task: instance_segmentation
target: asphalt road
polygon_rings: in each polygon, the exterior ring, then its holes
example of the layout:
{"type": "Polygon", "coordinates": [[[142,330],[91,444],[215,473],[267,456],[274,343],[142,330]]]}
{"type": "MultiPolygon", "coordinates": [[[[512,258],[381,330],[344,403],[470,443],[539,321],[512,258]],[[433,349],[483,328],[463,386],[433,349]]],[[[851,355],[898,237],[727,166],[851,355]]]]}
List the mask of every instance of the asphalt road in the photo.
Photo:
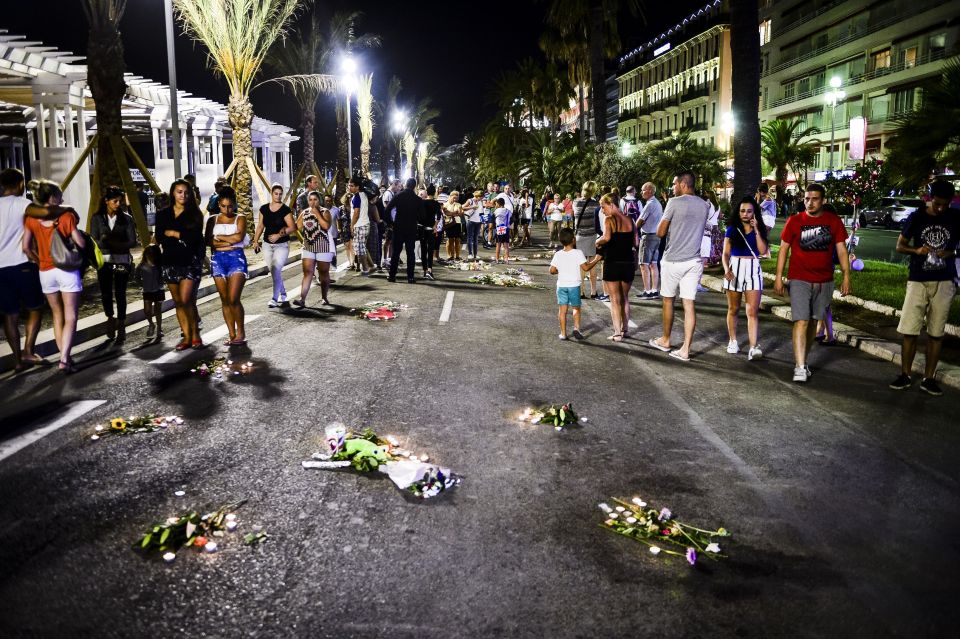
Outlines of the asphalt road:
{"type": "MultiPolygon", "coordinates": [[[[82,354],[84,369],[68,379],[44,370],[3,382],[2,447],[73,410],[81,414],[0,462],[0,637],[227,637],[594,637],[659,636],[815,637],[956,636],[960,623],[956,602],[960,523],[960,433],[956,427],[958,396],[949,391],[939,398],[885,388],[896,372],[890,365],[841,346],[814,351],[810,384],[793,385],[789,325],[762,315],[762,362],[725,353],[724,302],[718,294],[703,294],[692,362],[681,363],[644,345],[659,330],[659,304],[634,303],[635,338],[614,345],[606,306],[586,302],[584,343],[558,341],[552,283],[544,259],[521,263],[547,290],[497,289],[466,283],[467,274],[438,268],[439,282],[407,285],[347,275],[332,290],[333,309],[268,310],[265,280],[245,291],[250,351],[237,353],[255,364],[254,374],[218,383],[188,374],[199,353],[165,358],[176,341],[173,329],[162,345],[139,345],[143,332],[131,334],[125,352],[108,347],[82,354]],[[389,433],[465,477],[454,491],[423,503],[405,497],[385,479],[300,467],[322,445],[324,426],[336,421],[389,433]],[[689,566],[682,559],[651,555],[643,545],[603,530],[598,502],[637,495],[692,524],[730,529],[726,560],[689,566]],[[153,523],[191,508],[207,510],[244,497],[239,534],[261,526],[271,537],[256,548],[229,534],[216,554],[181,553],[172,564],[143,558],[129,547],[153,523]],[[161,432],[91,442],[92,427],[116,416],[148,412],[183,415],[187,425],[161,432]],[[516,422],[524,406],[568,401],[590,422],[561,433],[516,422]],[[354,305],[383,297],[411,305],[396,321],[371,323],[350,316],[354,305]],[[448,292],[454,293],[449,322],[438,321],[448,292]]],[[[216,303],[201,306],[208,332],[222,324],[216,303]]]]}

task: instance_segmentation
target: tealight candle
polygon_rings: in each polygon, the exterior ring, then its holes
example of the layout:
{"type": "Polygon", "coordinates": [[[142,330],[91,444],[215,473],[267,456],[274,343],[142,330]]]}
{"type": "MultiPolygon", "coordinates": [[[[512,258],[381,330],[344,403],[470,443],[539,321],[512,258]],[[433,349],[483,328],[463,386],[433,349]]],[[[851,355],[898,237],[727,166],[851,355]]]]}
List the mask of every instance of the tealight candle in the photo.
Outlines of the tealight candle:
{"type": "Polygon", "coordinates": [[[175,496],[181,497],[185,495],[185,491],[181,490],[175,491],[175,496]]]}
{"type": "Polygon", "coordinates": [[[235,531],[238,525],[238,524],[235,520],[231,520],[226,522],[226,529],[230,532],[231,532],[235,531]]]}
{"type": "Polygon", "coordinates": [[[97,425],[95,428],[95,430],[99,432],[103,430],[104,427],[101,425],[97,425]]]}
{"type": "Polygon", "coordinates": [[[97,435],[92,435],[91,438],[93,440],[98,440],[100,437],[97,435]]]}
{"type": "Polygon", "coordinates": [[[232,521],[236,520],[236,515],[233,513],[230,513],[226,514],[225,519],[227,521],[232,521]]]}
{"type": "Polygon", "coordinates": [[[163,554],[162,558],[166,563],[170,563],[174,561],[176,557],[176,554],[172,552],[168,552],[163,554]]]}
{"type": "Polygon", "coordinates": [[[426,455],[422,455],[420,458],[420,461],[425,462],[427,462],[429,459],[430,458],[426,455]]]}
{"type": "Polygon", "coordinates": [[[212,553],[216,551],[218,547],[216,541],[208,541],[204,546],[204,550],[209,553],[212,553]]]}

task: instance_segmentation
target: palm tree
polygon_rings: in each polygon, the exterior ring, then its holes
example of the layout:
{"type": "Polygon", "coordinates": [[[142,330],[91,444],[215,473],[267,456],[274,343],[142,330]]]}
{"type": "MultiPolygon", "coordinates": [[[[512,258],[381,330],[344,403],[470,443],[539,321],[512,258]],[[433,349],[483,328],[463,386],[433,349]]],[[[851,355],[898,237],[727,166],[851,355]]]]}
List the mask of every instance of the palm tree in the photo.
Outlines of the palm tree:
{"type": "MultiPolygon", "coordinates": [[[[88,70],[87,79],[95,105],[98,136],[96,154],[100,191],[110,185],[122,184],[119,171],[111,143],[111,137],[122,135],[122,101],[126,91],[124,49],[119,30],[119,24],[125,10],[126,0],[85,0],[82,4],[89,25],[88,40],[88,70]]],[[[101,193],[91,193],[91,201],[100,197],[101,193]]]]}
{"type": "Polygon", "coordinates": [[[372,73],[361,76],[357,85],[357,117],[361,135],[361,172],[366,177],[370,177],[370,152],[374,123],[373,106],[372,83],[373,77],[372,73]]]}
{"type": "Polygon", "coordinates": [[[248,229],[253,232],[250,164],[253,160],[251,126],[254,114],[249,96],[254,80],[274,42],[283,35],[300,4],[300,0],[172,0],[187,33],[207,47],[210,66],[222,75],[228,86],[230,93],[227,110],[228,120],[232,130],[234,159],[236,163],[233,180],[238,196],[238,210],[248,217],[248,229]]]}
{"type": "Polygon", "coordinates": [[[321,93],[331,93],[337,89],[335,76],[322,74],[322,52],[321,41],[314,35],[322,32],[323,25],[319,13],[315,8],[307,29],[298,29],[296,37],[287,38],[277,42],[268,61],[270,66],[283,76],[269,81],[282,83],[288,85],[301,110],[301,127],[303,131],[303,164],[307,171],[314,171],[315,163],[315,140],[314,131],[316,119],[316,103],[321,93]]]}
{"type": "Polygon", "coordinates": [[[809,160],[820,141],[801,142],[803,138],[809,137],[821,133],[816,127],[806,127],[804,121],[800,119],[792,120],[771,120],[761,130],[761,155],[774,169],[778,202],[784,202],[786,182],[789,169],[793,169],[799,185],[800,167],[809,164],[809,160]]]}
{"type": "Polygon", "coordinates": [[[587,128],[587,117],[586,96],[590,81],[589,47],[585,39],[568,38],[557,29],[547,26],[539,41],[539,45],[549,61],[561,61],[566,64],[569,81],[575,87],[579,108],[579,143],[581,148],[585,145],[587,128]]]}
{"type": "Polygon", "coordinates": [[[606,137],[606,114],[605,61],[618,55],[622,47],[618,30],[617,19],[621,9],[627,9],[636,17],[640,12],[639,0],[550,0],[545,22],[558,30],[562,40],[579,39],[589,45],[590,91],[590,105],[593,115],[595,140],[602,142],[606,137]]]}
{"type": "Polygon", "coordinates": [[[913,191],[924,185],[933,173],[947,167],[955,171],[960,170],[960,58],[952,58],[944,67],[943,72],[923,86],[922,103],[914,110],[896,115],[893,120],[896,126],[895,134],[887,145],[889,151],[885,168],[895,186],[913,191]]]}
{"type": "Polygon", "coordinates": [[[401,82],[397,76],[392,76],[387,87],[386,99],[375,100],[373,104],[374,116],[380,123],[379,165],[382,182],[388,182],[389,166],[392,159],[395,177],[400,178],[400,141],[403,131],[397,131],[391,127],[387,126],[397,109],[397,98],[401,89],[401,82]]]}
{"type": "Polygon", "coordinates": [[[736,133],[733,142],[734,168],[734,194],[752,194],[760,182],[760,136],[758,114],[758,89],[760,78],[760,47],[758,27],[759,13],[757,0],[730,0],[731,17],[732,101],[731,106],[736,127],[736,133]]]}
{"type": "Polygon", "coordinates": [[[674,176],[682,171],[693,171],[698,177],[698,187],[703,189],[712,188],[717,184],[726,180],[723,164],[726,159],[726,153],[713,144],[703,145],[690,139],[690,130],[682,129],[674,135],[649,145],[645,150],[649,156],[651,167],[651,181],[656,184],[664,185],[672,183],[674,176]]]}
{"type": "MultiPolygon", "coordinates": [[[[421,145],[425,144],[428,152],[431,145],[436,145],[438,137],[433,122],[440,114],[439,110],[431,106],[430,98],[423,98],[417,105],[410,117],[408,125],[409,144],[407,137],[404,139],[408,161],[408,165],[413,173],[412,161],[414,152],[417,152],[417,168],[424,166],[425,158],[423,163],[419,158],[421,145]]],[[[416,175],[419,183],[423,177],[423,170],[421,168],[416,175]]]]}

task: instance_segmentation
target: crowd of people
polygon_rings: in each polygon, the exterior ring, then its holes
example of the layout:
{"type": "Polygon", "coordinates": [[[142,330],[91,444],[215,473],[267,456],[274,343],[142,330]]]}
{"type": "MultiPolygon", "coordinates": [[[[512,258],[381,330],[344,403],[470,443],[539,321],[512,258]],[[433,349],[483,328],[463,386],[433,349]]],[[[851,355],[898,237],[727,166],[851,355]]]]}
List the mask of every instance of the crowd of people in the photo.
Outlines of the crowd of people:
{"type": "MultiPolygon", "coordinates": [[[[553,256],[549,271],[556,275],[560,339],[567,340],[567,314],[573,310],[573,338],[582,339],[580,307],[585,296],[609,303],[614,343],[630,338],[630,294],[638,271],[644,288],[635,296],[662,303],[662,331],[645,343],[679,361],[689,362],[696,326],[696,301],[705,265],[722,264],[729,355],[741,353],[737,322],[743,306],[747,319],[747,360],[762,359],[758,312],[765,283],[760,261],[769,255],[778,213],[765,184],[733,205],[721,229],[721,207],[712,189],[698,194],[693,172],[675,175],[669,198],[662,198],[651,181],[623,192],[586,181],[576,197],[545,190],[538,205],[529,189],[515,193],[509,183],[464,191],[395,180],[381,188],[361,176],[352,177],[338,206],[330,195],[320,192],[317,176],[309,176],[292,209],[283,201],[284,186],[272,185],[271,201],[260,207],[251,243],[246,217],[237,214],[237,194],[220,180],[203,213],[194,181],[174,180],[165,206],[157,212],[153,234],[136,266],[131,249],[141,244],[133,218],[125,210],[123,189],[107,187],[85,233],[78,227],[79,216],[64,204],[57,184],[41,180],[31,186],[32,199],[25,197],[24,175],[12,168],[0,174],[0,310],[18,371],[43,361],[35,351],[43,300],[50,306],[61,371],[74,372],[72,353],[84,268],[95,266],[109,340],[125,340],[128,284],[133,274],[141,283],[149,337],[161,339],[164,292],[170,292],[182,336],[175,350],[204,348],[197,304],[198,285],[207,262],[218,292],[228,334],[226,347],[246,344],[242,294],[248,275],[246,247],[263,253],[273,283],[269,307],[305,307],[314,281],[319,285],[322,305],[329,305],[331,277],[341,243],[350,267],[365,278],[382,271],[394,283],[405,258],[406,282],[415,283],[418,261],[424,279],[434,280],[433,264],[480,259],[481,244],[499,264],[510,260],[510,247],[530,246],[530,224],[545,221],[553,256]],[[291,238],[300,239],[302,277],[299,290],[289,297],[281,273],[289,258],[291,238]],[[673,337],[676,298],[683,312],[682,338],[673,337]],[[20,347],[19,314],[26,310],[24,346],[20,347]]],[[[806,186],[802,211],[787,217],[781,233],[773,291],[789,297],[793,324],[794,382],[810,380],[809,356],[819,323],[829,323],[835,269],[841,269],[840,294],[852,292],[847,230],[818,183],[806,186]]],[[[936,180],[930,187],[930,203],[906,221],[896,251],[910,255],[910,275],[899,330],[903,337],[903,370],[890,388],[909,388],[919,332],[926,327],[926,370],[919,387],[930,394],[941,394],[934,377],[947,315],[957,287],[956,248],[960,234],[957,210],[948,207],[955,193],[951,183],[936,180]]]]}

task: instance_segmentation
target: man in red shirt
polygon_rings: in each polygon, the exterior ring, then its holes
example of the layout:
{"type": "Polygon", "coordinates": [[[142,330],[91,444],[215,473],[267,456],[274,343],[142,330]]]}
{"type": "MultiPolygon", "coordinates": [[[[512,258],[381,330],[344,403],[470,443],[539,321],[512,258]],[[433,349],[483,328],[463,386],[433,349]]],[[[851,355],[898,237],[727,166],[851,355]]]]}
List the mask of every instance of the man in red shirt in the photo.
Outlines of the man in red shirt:
{"type": "Polygon", "coordinates": [[[835,248],[843,276],[840,293],[845,296],[851,293],[849,262],[846,246],[847,235],[844,225],[837,215],[822,210],[825,202],[825,190],[821,184],[809,184],[804,195],[805,211],[788,218],[782,232],[774,288],[776,295],[784,295],[783,273],[788,257],[790,257],[788,277],[793,327],[793,342],[795,361],[793,380],[804,384],[812,374],[806,362],[814,339],[817,321],[823,318],[832,298],[834,287],[834,263],[833,256],[835,248]]]}

